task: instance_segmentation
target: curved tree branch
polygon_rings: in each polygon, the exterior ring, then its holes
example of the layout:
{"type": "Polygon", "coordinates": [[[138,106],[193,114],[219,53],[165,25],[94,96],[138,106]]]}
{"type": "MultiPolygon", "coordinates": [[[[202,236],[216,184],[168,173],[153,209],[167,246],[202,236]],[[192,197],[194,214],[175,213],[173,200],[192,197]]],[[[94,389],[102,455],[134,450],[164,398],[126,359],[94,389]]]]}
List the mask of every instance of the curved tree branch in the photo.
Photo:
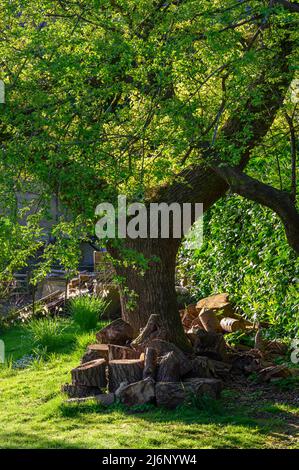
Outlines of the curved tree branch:
{"type": "Polygon", "coordinates": [[[279,5],[283,7],[291,12],[295,13],[299,13],[299,3],[297,2],[293,2],[285,0],[272,0],[270,3],[273,5],[279,5]]]}
{"type": "Polygon", "coordinates": [[[217,167],[214,169],[217,175],[221,176],[229,185],[232,191],[246,198],[261,204],[273,210],[281,219],[284,225],[287,238],[289,244],[299,255],[299,214],[293,201],[290,194],[284,191],[279,190],[271,186],[261,182],[245,174],[239,169],[227,166],[217,167]]]}

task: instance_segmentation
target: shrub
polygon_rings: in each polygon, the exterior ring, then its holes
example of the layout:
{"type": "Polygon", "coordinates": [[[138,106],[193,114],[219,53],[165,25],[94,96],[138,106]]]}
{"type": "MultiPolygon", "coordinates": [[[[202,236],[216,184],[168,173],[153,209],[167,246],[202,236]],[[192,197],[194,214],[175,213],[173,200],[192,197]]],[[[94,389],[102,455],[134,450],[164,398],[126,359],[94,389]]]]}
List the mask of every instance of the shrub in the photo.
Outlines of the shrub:
{"type": "Polygon", "coordinates": [[[69,310],[73,320],[80,328],[84,330],[88,330],[92,329],[96,327],[99,319],[105,311],[108,305],[107,301],[99,297],[87,296],[81,296],[71,300],[69,310]]]}
{"type": "Polygon", "coordinates": [[[184,279],[184,283],[194,297],[198,299],[217,292],[228,292],[231,298],[244,313],[247,318],[252,320],[267,321],[272,325],[269,335],[293,338],[298,334],[299,317],[298,313],[299,299],[298,281],[299,275],[299,261],[288,245],[282,225],[277,216],[268,209],[234,195],[228,195],[216,204],[204,215],[205,234],[202,246],[196,250],[191,251],[183,244],[179,258],[178,277],[184,279]]]}
{"type": "Polygon", "coordinates": [[[27,328],[29,332],[33,342],[33,344],[39,348],[43,348],[50,352],[70,341],[70,337],[65,332],[67,325],[65,322],[60,319],[54,318],[44,318],[42,319],[33,319],[28,323],[27,328]]]}

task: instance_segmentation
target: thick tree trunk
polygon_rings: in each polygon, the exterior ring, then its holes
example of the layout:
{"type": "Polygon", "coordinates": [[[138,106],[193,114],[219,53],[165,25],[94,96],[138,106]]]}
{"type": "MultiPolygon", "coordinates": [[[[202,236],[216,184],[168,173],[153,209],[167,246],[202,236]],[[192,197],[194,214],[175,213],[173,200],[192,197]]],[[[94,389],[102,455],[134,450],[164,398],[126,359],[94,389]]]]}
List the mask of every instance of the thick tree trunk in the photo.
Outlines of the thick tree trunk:
{"type": "MultiPolygon", "coordinates": [[[[156,314],[160,316],[163,326],[167,334],[167,340],[172,342],[185,350],[189,349],[189,344],[184,332],[179,313],[175,289],[175,276],[176,256],[181,241],[177,239],[137,239],[135,240],[126,240],[125,245],[127,249],[135,250],[139,255],[141,254],[148,262],[148,267],[141,272],[140,267],[125,267],[121,265],[116,267],[117,274],[124,278],[124,287],[121,292],[122,296],[122,318],[133,327],[136,337],[142,328],[144,328],[151,314],[156,314]]],[[[116,250],[110,249],[111,254],[119,260],[120,256],[116,250]]]]}

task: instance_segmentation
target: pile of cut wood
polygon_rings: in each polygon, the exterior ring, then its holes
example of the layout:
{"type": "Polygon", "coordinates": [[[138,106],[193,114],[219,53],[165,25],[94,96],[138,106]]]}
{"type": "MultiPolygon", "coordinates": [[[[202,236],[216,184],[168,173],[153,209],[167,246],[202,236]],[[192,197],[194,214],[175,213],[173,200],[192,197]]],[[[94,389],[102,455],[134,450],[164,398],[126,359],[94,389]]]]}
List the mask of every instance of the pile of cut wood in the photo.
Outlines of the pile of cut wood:
{"type": "Polygon", "coordinates": [[[235,374],[247,375],[257,371],[263,379],[277,376],[287,376],[287,367],[276,371],[264,349],[232,348],[227,345],[224,338],[225,333],[240,329],[253,328],[253,326],[238,316],[228,298],[227,294],[219,294],[201,300],[195,305],[188,306],[181,314],[185,331],[190,341],[190,353],[184,353],[175,345],[169,342],[158,315],[151,315],[146,326],[137,338],[133,338],[133,331],[130,325],[121,319],[117,319],[97,333],[97,343],[88,346],[79,366],[72,370],[72,383],[63,385],[61,390],[67,393],[70,401],[84,401],[93,397],[103,404],[108,405],[117,400],[128,406],[152,403],[171,408],[206,395],[215,399],[219,397],[225,381],[233,380],[235,374]]]}

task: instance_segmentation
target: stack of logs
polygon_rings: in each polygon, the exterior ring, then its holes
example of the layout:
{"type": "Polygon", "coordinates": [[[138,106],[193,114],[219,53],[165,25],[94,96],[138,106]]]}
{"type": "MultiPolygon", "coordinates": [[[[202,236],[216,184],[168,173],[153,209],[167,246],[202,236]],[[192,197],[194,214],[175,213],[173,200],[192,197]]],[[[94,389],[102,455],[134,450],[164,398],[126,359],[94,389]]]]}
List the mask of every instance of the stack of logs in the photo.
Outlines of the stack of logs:
{"type": "Polygon", "coordinates": [[[63,385],[62,391],[67,393],[71,401],[83,401],[93,397],[103,404],[108,405],[117,400],[128,406],[150,403],[169,408],[174,408],[189,401],[194,397],[199,398],[206,394],[214,399],[219,398],[224,382],[232,378],[232,374],[241,374],[248,375],[253,372],[260,371],[269,366],[264,360],[262,352],[256,349],[241,351],[228,347],[224,339],[224,332],[228,330],[233,331],[237,328],[243,329],[250,326],[243,320],[238,318],[226,294],[219,294],[202,300],[196,305],[189,305],[181,314],[183,326],[190,343],[190,353],[184,353],[175,345],[167,341],[167,335],[158,315],[151,315],[147,324],[138,337],[133,340],[133,331],[130,325],[121,319],[117,319],[96,334],[97,343],[89,346],[81,361],[81,365],[72,370],[72,383],[63,385]]]}
{"type": "MultiPolygon", "coordinates": [[[[194,395],[199,396],[208,395],[215,399],[219,397],[222,387],[222,381],[218,377],[224,377],[229,373],[230,367],[222,362],[192,353],[187,355],[173,344],[165,340],[158,315],[152,315],[146,327],[137,338],[133,341],[133,332],[129,324],[120,319],[115,320],[96,334],[98,343],[90,345],[83,357],[80,366],[72,370],[72,383],[63,385],[62,389],[73,401],[82,401],[90,397],[94,397],[103,404],[111,404],[117,399],[128,406],[138,405],[153,402],[160,406],[173,408],[187,401],[194,395]]],[[[211,350],[218,357],[222,357],[225,347],[223,336],[221,342],[219,335],[206,333],[206,338],[197,342],[197,351],[207,352],[211,350]],[[202,349],[198,343],[202,342],[202,349]]]]}

